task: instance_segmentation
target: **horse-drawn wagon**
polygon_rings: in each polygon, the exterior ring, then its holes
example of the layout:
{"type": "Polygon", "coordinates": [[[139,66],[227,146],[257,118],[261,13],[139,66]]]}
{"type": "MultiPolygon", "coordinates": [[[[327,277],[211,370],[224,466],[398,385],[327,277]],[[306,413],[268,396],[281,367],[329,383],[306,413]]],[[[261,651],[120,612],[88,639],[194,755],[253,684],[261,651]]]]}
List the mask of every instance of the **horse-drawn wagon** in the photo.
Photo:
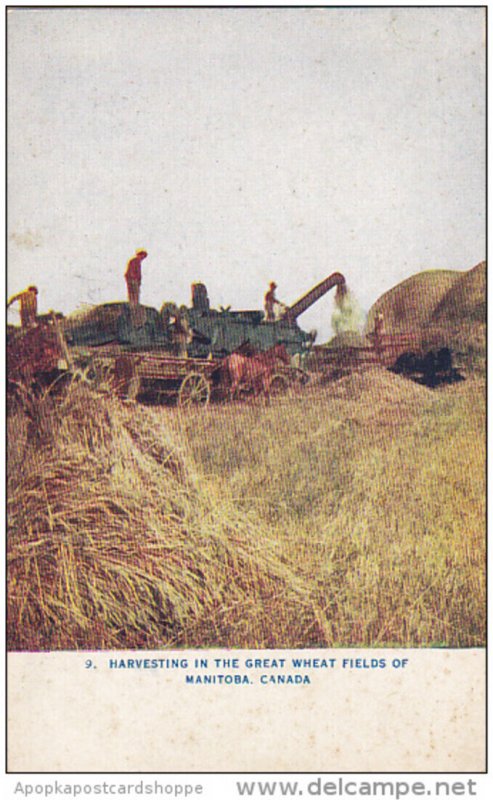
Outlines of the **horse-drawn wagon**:
{"type": "Polygon", "coordinates": [[[192,359],[175,357],[165,352],[153,351],[119,353],[114,362],[113,385],[115,391],[121,398],[136,399],[140,396],[151,396],[157,403],[170,398],[175,398],[179,406],[199,405],[206,406],[209,402],[213,388],[218,385],[220,362],[210,359],[192,359]]]}
{"type": "Polygon", "coordinates": [[[308,379],[304,371],[291,366],[290,357],[284,345],[276,345],[267,351],[261,352],[246,348],[223,359],[180,358],[163,351],[112,351],[106,348],[95,353],[86,368],[79,372],[81,377],[97,386],[108,386],[121,398],[133,400],[146,398],[158,403],[174,399],[181,408],[192,405],[206,406],[211,399],[243,399],[261,394],[272,397],[283,393],[294,384],[301,384],[308,379]]]}

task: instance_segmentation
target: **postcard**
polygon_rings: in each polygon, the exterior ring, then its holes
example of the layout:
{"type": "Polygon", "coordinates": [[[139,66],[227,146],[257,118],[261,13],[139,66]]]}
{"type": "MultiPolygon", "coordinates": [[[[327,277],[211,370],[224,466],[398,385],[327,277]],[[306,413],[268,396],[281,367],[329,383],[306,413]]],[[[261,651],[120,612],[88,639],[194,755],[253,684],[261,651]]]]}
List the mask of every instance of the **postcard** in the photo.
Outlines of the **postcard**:
{"type": "MultiPolygon", "coordinates": [[[[8,215],[7,360],[7,751],[9,773],[485,773],[486,500],[485,7],[297,7],[13,6],[7,9],[8,215]]],[[[344,794],[313,779],[294,794],[344,794]]]]}

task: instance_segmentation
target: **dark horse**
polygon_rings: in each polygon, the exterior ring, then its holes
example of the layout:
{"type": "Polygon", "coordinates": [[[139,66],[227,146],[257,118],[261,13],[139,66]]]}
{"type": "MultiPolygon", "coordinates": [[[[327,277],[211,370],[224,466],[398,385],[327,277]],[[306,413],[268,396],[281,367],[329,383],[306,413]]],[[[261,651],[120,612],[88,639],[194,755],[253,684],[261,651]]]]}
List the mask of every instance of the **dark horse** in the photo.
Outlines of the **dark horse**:
{"type": "Polygon", "coordinates": [[[391,369],[394,373],[409,376],[415,381],[432,389],[443,383],[451,383],[464,380],[463,376],[453,367],[452,352],[447,346],[436,351],[431,349],[422,357],[412,352],[406,352],[401,354],[391,369]]]}
{"type": "Polygon", "coordinates": [[[278,361],[286,365],[290,365],[290,358],[284,344],[278,344],[264,352],[257,352],[251,355],[247,355],[241,352],[234,352],[223,361],[224,374],[228,375],[230,383],[230,398],[234,398],[241,387],[252,389],[255,397],[262,391],[267,396],[269,383],[278,361]]]}

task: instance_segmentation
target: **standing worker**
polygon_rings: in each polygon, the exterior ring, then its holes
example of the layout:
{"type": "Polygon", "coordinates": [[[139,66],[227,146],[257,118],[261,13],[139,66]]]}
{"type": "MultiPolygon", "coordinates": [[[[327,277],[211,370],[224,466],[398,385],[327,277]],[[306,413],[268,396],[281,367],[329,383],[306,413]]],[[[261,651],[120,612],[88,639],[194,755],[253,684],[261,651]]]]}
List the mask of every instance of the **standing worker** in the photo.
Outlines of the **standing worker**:
{"type": "Polygon", "coordinates": [[[8,309],[17,300],[20,304],[20,308],[21,328],[28,328],[36,326],[37,322],[37,300],[38,290],[36,286],[30,286],[25,290],[12,297],[8,302],[7,307],[8,309]]]}
{"type": "Polygon", "coordinates": [[[275,296],[275,291],[278,285],[274,282],[269,283],[269,289],[264,298],[264,302],[265,318],[267,322],[275,322],[274,305],[282,305],[275,296]]]}
{"type": "Polygon", "coordinates": [[[142,274],[141,269],[141,263],[147,256],[147,252],[142,249],[136,251],[135,256],[129,260],[127,266],[125,274],[125,278],[127,285],[128,297],[128,301],[131,306],[135,306],[139,304],[139,298],[142,274]]]}
{"type": "Polygon", "coordinates": [[[382,312],[378,312],[375,318],[374,329],[375,338],[380,339],[384,332],[384,316],[382,312]]]}
{"type": "Polygon", "coordinates": [[[378,312],[375,318],[374,327],[374,346],[378,357],[381,358],[383,352],[384,346],[383,338],[384,336],[384,316],[382,312],[378,312]]]}
{"type": "Polygon", "coordinates": [[[192,333],[185,315],[178,309],[174,315],[173,334],[173,340],[176,348],[177,356],[180,358],[188,358],[188,345],[192,340],[192,333]]]}

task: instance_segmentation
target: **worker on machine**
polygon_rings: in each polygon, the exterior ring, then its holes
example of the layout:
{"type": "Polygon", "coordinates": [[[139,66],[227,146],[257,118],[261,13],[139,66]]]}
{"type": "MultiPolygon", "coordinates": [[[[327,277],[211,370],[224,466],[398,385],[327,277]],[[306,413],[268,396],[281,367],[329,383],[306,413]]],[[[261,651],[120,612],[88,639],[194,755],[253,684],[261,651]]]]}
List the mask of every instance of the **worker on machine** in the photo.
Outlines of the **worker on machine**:
{"type": "Polygon", "coordinates": [[[193,335],[185,315],[186,309],[181,308],[176,310],[172,317],[173,321],[172,326],[172,338],[178,358],[188,358],[188,345],[192,342],[193,335]]]}
{"type": "Polygon", "coordinates": [[[136,251],[135,256],[128,261],[125,276],[127,287],[128,297],[128,301],[131,306],[136,306],[139,304],[140,290],[142,275],[142,270],[141,266],[142,262],[148,255],[146,251],[142,249],[136,251]]]}
{"type": "Polygon", "coordinates": [[[38,290],[36,286],[29,286],[27,289],[14,296],[8,301],[7,308],[9,308],[13,303],[18,301],[20,305],[20,310],[21,328],[26,329],[37,326],[37,300],[38,290]]]}
{"type": "Polygon", "coordinates": [[[278,285],[274,282],[269,283],[269,289],[264,297],[264,302],[265,320],[268,322],[275,322],[276,318],[274,310],[274,306],[285,307],[275,296],[275,291],[278,285]]]}

